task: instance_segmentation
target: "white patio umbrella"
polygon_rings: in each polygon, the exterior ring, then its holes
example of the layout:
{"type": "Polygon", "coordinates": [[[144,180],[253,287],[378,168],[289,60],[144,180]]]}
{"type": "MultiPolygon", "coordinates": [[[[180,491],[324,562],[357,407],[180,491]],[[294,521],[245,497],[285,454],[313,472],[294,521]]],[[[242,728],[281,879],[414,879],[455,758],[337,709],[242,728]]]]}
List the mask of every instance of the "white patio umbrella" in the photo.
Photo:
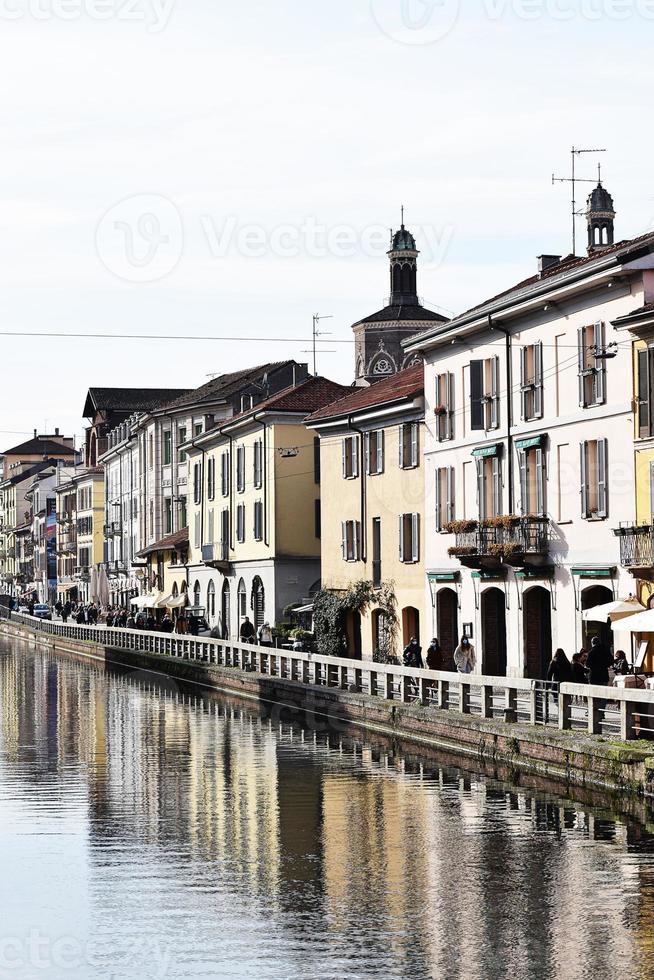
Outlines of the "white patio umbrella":
{"type": "Polygon", "coordinates": [[[91,570],[90,581],[90,585],[89,592],[91,601],[94,602],[98,601],[98,571],[96,566],[94,565],[91,570]]]}
{"type": "Polygon", "coordinates": [[[613,623],[611,628],[615,631],[636,633],[654,633],[654,609],[649,609],[637,614],[625,617],[613,623]]]}
{"type": "Polygon", "coordinates": [[[109,607],[110,597],[109,580],[105,569],[101,568],[98,575],[98,597],[100,605],[104,608],[109,607]]]}
{"type": "Polygon", "coordinates": [[[582,617],[583,621],[601,622],[605,623],[633,615],[646,610],[636,597],[629,597],[626,599],[621,599],[589,608],[582,611],[582,617]]]}

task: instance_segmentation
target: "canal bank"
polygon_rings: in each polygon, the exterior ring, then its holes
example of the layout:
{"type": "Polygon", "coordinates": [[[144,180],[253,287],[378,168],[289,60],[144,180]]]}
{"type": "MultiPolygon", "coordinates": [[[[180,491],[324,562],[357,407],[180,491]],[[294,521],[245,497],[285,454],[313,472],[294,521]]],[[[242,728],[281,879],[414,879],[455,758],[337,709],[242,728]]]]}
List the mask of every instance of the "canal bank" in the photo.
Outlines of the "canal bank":
{"type": "MultiPolygon", "coordinates": [[[[84,628],[49,623],[33,624],[14,620],[0,620],[0,631],[73,658],[98,661],[132,670],[153,671],[175,679],[248,699],[273,703],[280,713],[294,713],[305,726],[333,729],[353,725],[413,744],[435,747],[520,771],[528,771],[566,784],[606,788],[612,791],[654,798],[654,744],[643,741],[624,742],[599,735],[518,722],[508,723],[495,717],[480,717],[471,713],[465,691],[458,696],[466,712],[438,708],[436,698],[428,697],[406,701],[397,699],[399,678],[399,693],[406,691],[406,669],[376,666],[385,679],[387,697],[379,696],[375,677],[375,695],[354,688],[361,685],[361,665],[340,666],[340,687],[330,686],[330,667],[303,655],[284,656],[259,650],[232,649],[218,641],[195,641],[127,631],[94,630],[92,640],[84,628]],[[245,666],[209,662],[214,654],[228,660],[230,653],[243,664],[245,653],[253,653],[253,659],[265,657],[266,671],[252,669],[252,657],[245,666]],[[182,652],[185,656],[125,647],[126,639],[135,647],[145,643],[182,652]],[[294,661],[313,668],[297,679],[294,661]],[[202,651],[206,659],[189,659],[202,651]]],[[[521,683],[507,680],[507,703],[516,702],[521,683]]],[[[434,684],[453,686],[458,679],[444,680],[435,672],[427,680],[434,684]]],[[[488,693],[482,689],[482,703],[488,693]]]]}

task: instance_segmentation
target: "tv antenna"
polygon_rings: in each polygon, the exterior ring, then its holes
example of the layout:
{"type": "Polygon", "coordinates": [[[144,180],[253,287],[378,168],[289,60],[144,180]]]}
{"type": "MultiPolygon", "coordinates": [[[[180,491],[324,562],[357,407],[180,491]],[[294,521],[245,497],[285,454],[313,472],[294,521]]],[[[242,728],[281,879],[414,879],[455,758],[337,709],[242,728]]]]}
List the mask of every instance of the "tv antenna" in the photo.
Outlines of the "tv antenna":
{"type": "MultiPolygon", "coordinates": [[[[595,179],[577,177],[575,168],[576,160],[576,156],[584,154],[595,154],[607,152],[607,149],[591,149],[575,148],[574,145],[571,149],[571,177],[561,178],[552,173],[552,184],[559,182],[567,182],[572,184],[572,197],[571,201],[572,215],[572,254],[576,255],[576,218],[585,212],[577,210],[576,191],[576,183],[583,182],[595,183],[595,179]]],[[[598,181],[601,182],[601,164],[598,163],[598,181]]]]}
{"type": "Polygon", "coordinates": [[[317,376],[317,353],[316,346],[318,337],[330,335],[330,332],[320,331],[318,329],[318,325],[322,320],[333,318],[333,315],[323,315],[315,314],[313,317],[312,344],[313,362],[313,372],[314,376],[317,376]]]}

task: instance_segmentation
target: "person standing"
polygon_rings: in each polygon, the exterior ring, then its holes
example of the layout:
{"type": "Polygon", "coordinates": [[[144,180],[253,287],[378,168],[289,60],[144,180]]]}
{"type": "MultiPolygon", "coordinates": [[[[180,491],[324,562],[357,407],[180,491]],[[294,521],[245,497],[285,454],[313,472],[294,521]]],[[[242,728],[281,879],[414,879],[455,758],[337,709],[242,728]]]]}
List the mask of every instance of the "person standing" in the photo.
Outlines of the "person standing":
{"type": "Polygon", "coordinates": [[[588,656],[586,665],[589,672],[589,681],[591,685],[609,685],[609,669],[613,664],[613,658],[608,650],[601,642],[599,636],[594,636],[591,642],[591,648],[588,656]]]}
{"type": "Polygon", "coordinates": [[[272,631],[268,622],[264,622],[257,632],[258,641],[261,646],[268,647],[272,647],[273,641],[272,631]]]}
{"type": "Polygon", "coordinates": [[[571,678],[572,683],[581,684],[588,684],[588,678],[583,662],[583,654],[579,652],[572,655],[571,678]]]}
{"type": "Polygon", "coordinates": [[[426,658],[427,667],[432,670],[438,670],[442,669],[442,653],[440,644],[437,638],[434,637],[429,645],[426,658]]]}
{"type": "Polygon", "coordinates": [[[247,616],[246,616],[240,628],[240,633],[239,633],[241,642],[250,644],[254,643],[256,636],[255,628],[247,616]]]}
{"type": "Polygon", "coordinates": [[[61,615],[63,623],[66,624],[71,614],[71,605],[69,601],[66,601],[63,607],[61,615]]]}
{"type": "Polygon", "coordinates": [[[547,672],[547,681],[551,681],[558,684],[565,682],[570,682],[572,678],[572,668],[563,650],[559,647],[554,653],[547,672]]]}
{"type": "Polygon", "coordinates": [[[454,653],[454,662],[458,672],[465,674],[469,674],[474,672],[476,665],[476,656],[475,649],[468,637],[463,636],[454,653]]]}

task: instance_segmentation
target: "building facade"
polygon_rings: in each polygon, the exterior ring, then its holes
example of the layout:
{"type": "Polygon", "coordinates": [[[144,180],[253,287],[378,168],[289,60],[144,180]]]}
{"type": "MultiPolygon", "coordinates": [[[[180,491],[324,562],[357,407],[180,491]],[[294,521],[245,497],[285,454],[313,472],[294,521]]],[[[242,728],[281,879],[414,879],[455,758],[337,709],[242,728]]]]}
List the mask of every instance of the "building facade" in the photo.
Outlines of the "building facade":
{"type": "Polygon", "coordinates": [[[189,603],[206,607],[208,622],[225,637],[237,637],[246,616],[258,627],[267,621],[271,627],[285,618],[284,610],[316,592],[320,586],[320,462],[314,434],[305,426],[311,412],[345,394],[349,390],[324,378],[307,378],[260,403],[187,444],[191,490],[189,510],[189,603]]]}
{"type": "Polygon", "coordinates": [[[431,623],[425,620],[424,509],[425,486],[423,470],[424,416],[423,368],[421,363],[367,388],[355,388],[344,398],[312,415],[308,423],[319,434],[322,495],[321,562],[322,587],[342,594],[362,582],[371,582],[380,600],[350,613],[346,624],[348,656],[372,660],[373,656],[399,656],[412,637],[429,643],[431,623]],[[385,604],[390,597],[395,610],[391,616],[385,604]]]}
{"type": "Polygon", "coordinates": [[[56,500],[56,525],[57,592],[59,599],[88,603],[97,599],[92,593],[92,578],[102,567],[104,556],[104,526],[105,514],[104,491],[104,474],[102,468],[75,467],[60,469],[58,482],[54,489],[56,500]]]}
{"type": "MultiPolygon", "coordinates": [[[[469,635],[477,650],[478,667],[486,674],[543,678],[554,649],[562,646],[568,655],[586,645],[595,632],[612,646],[614,637],[609,625],[583,621],[583,609],[634,593],[633,581],[622,565],[613,529],[634,519],[634,473],[631,345],[614,323],[651,299],[654,235],[612,245],[613,230],[603,230],[586,258],[541,256],[538,274],[457,318],[406,343],[406,350],[424,356],[426,417],[425,468],[427,595],[435,635],[469,635]]],[[[589,230],[596,223],[590,205],[589,230]]]]}

